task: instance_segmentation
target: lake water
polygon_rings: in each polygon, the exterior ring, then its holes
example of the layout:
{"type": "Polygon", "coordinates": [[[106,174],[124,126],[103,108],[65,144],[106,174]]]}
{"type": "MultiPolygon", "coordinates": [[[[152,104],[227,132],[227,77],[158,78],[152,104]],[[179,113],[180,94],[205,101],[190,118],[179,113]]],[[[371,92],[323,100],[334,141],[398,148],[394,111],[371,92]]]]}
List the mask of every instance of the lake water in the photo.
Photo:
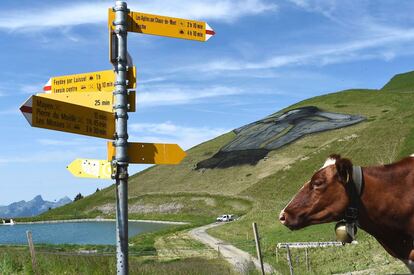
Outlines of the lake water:
{"type": "MultiPolygon", "coordinates": [[[[11,226],[0,225],[0,244],[27,244],[26,230],[31,230],[33,237],[33,242],[39,244],[91,244],[114,245],[116,242],[116,230],[115,222],[109,222],[74,222],[62,223],[40,224],[18,224],[11,226]]],[[[172,225],[160,223],[138,222],[129,222],[129,237],[131,237],[141,233],[156,231],[172,225]]]]}

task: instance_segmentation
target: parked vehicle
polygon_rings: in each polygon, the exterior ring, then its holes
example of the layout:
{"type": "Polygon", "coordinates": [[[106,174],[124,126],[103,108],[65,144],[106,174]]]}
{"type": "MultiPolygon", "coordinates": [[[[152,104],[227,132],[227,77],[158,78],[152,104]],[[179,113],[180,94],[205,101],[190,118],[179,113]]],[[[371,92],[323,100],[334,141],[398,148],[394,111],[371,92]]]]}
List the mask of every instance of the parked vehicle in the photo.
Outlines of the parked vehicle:
{"type": "Polygon", "coordinates": [[[225,215],[222,215],[216,218],[216,222],[229,222],[234,220],[234,215],[227,214],[223,214],[225,215]]]}
{"type": "Polygon", "coordinates": [[[3,219],[2,224],[5,225],[13,225],[16,223],[12,220],[14,219],[3,219]]]}

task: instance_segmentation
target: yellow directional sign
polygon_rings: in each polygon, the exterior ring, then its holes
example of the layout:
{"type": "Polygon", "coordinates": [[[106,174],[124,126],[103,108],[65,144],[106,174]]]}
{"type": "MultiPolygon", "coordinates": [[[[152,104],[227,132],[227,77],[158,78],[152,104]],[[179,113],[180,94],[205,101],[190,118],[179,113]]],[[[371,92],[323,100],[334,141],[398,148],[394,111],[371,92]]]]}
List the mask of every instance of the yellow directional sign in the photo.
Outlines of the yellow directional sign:
{"type": "MultiPolygon", "coordinates": [[[[108,92],[103,93],[89,92],[83,93],[63,93],[59,94],[55,93],[51,94],[47,93],[41,93],[36,95],[38,96],[48,98],[78,105],[108,112],[113,112],[113,107],[115,100],[113,94],[108,92]]],[[[135,91],[129,91],[128,100],[130,107],[129,112],[136,112],[136,95],[135,91]]]]}
{"type": "MultiPolygon", "coordinates": [[[[48,93],[61,93],[84,92],[113,92],[114,88],[115,74],[113,70],[107,70],[105,71],[92,72],[86,73],[54,77],[50,78],[46,85],[44,86],[43,90],[48,93]]],[[[136,87],[136,70],[134,66],[128,70],[127,75],[128,84],[127,87],[128,89],[132,89],[136,87]]]]}
{"type": "MultiPolygon", "coordinates": [[[[205,22],[185,19],[149,14],[138,12],[130,12],[127,19],[127,30],[131,32],[162,36],[192,40],[205,42],[215,34],[214,30],[205,22]]],[[[109,9],[108,23],[111,30],[115,27],[112,24],[115,19],[115,14],[113,10],[109,9]]]]}
{"type": "Polygon", "coordinates": [[[36,127],[60,131],[96,137],[108,139],[113,139],[115,130],[115,119],[113,113],[64,102],[48,98],[37,96],[32,96],[19,108],[31,126],[36,127]]]}
{"type": "MultiPolygon", "coordinates": [[[[186,153],[176,144],[166,144],[144,143],[128,143],[128,151],[129,163],[146,164],[179,164],[186,155],[186,153]]],[[[115,155],[115,148],[111,142],[107,142],[108,152],[108,161],[112,160],[115,155]]]]}
{"type": "Polygon", "coordinates": [[[111,179],[112,170],[112,166],[110,162],[106,160],[84,159],[76,159],[66,167],[74,176],[84,178],[110,179],[111,179]]]}

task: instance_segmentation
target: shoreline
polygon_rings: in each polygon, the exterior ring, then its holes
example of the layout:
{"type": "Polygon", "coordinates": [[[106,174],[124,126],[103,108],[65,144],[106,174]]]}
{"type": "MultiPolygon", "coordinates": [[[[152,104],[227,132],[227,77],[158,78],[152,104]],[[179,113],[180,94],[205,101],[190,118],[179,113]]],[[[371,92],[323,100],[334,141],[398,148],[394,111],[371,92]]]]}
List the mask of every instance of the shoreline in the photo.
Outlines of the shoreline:
{"type": "MultiPolygon", "coordinates": [[[[19,224],[23,225],[28,224],[28,225],[33,224],[46,224],[67,223],[71,223],[92,222],[116,222],[116,219],[103,219],[97,218],[99,219],[94,218],[96,219],[83,219],[63,220],[58,220],[44,221],[24,222],[15,222],[15,225],[19,225],[19,224]]],[[[186,225],[191,223],[185,222],[164,221],[152,220],[127,220],[130,222],[151,223],[165,224],[180,225],[186,225]]]]}

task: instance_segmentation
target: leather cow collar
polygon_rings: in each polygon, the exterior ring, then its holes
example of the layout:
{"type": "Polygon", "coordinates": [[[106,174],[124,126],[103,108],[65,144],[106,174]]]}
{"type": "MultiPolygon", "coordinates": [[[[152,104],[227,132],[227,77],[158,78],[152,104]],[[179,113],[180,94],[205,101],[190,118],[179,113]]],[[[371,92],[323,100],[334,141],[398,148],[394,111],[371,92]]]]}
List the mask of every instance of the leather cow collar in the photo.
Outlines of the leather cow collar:
{"type": "Polygon", "coordinates": [[[345,219],[346,223],[351,224],[351,223],[356,224],[358,219],[358,217],[361,201],[360,197],[363,191],[364,184],[363,177],[363,172],[361,166],[353,166],[352,179],[348,177],[346,185],[346,190],[349,197],[349,204],[345,212],[345,219]]]}

